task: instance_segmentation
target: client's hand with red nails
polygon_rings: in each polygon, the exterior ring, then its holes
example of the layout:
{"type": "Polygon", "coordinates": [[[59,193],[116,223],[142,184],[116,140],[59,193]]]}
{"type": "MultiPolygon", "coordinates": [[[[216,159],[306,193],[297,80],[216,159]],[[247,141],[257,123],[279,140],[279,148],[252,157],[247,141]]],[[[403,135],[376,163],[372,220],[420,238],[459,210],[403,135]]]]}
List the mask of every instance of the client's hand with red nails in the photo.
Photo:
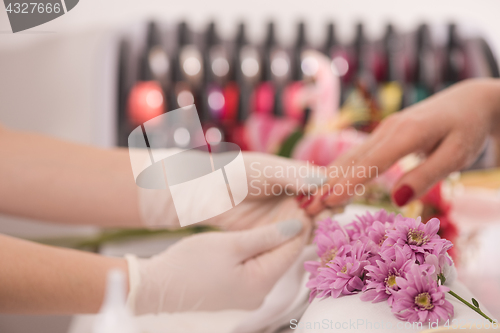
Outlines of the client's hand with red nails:
{"type": "Polygon", "coordinates": [[[414,105],[385,119],[370,136],[366,142],[340,157],[330,167],[329,176],[332,169],[341,170],[356,170],[356,172],[340,173],[338,178],[330,178],[321,191],[305,209],[311,215],[316,215],[325,208],[346,204],[356,185],[365,183],[376,176],[381,174],[402,158],[411,153],[420,153],[426,157],[420,165],[403,175],[395,184],[392,195],[393,200],[399,207],[424,194],[434,184],[451,173],[463,169],[475,161],[483,149],[489,135],[500,135],[500,79],[475,79],[461,82],[420,103],[414,105]],[[364,169],[364,173],[357,172],[364,169]]]}

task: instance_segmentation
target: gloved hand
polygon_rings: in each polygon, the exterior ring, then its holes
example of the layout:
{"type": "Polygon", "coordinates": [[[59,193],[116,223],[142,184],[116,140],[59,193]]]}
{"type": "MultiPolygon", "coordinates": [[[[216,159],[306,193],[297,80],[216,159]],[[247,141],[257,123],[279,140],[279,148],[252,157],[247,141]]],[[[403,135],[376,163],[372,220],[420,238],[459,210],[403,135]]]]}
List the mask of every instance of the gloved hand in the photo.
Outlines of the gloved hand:
{"type": "MultiPolygon", "coordinates": [[[[220,227],[226,230],[241,230],[251,228],[255,226],[277,222],[276,215],[284,205],[298,213],[301,205],[285,205],[286,199],[300,193],[305,194],[309,192],[313,193],[318,191],[319,187],[326,179],[325,170],[308,163],[267,154],[250,152],[244,152],[243,156],[248,182],[248,196],[238,205],[222,214],[201,222],[203,224],[220,227]]],[[[155,190],[139,188],[140,209],[144,225],[151,227],[176,228],[180,227],[179,222],[169,189],[155,190]]],[[[202,209],[197,199],[197,209],[202,209]]]]}
{"type": "MultiPolygon", "coordinates": [[[[149,259],[138,259],[132,256],[126,256],[129,267],[130,292],[128,302],[133,311],[138,314],[185,311],[214,311],[226,309],[254,309],[258,307],[276,282],[292,264],[303,248],[310,231],[308,220],[303,212],[298,219],[292,219],[245,231],[223,232],[211,232],[188,237],[175,244],[164,252],[149,259]]],[[[285,208],[279,216],[285,218],[290,215],[285,208]]],[[[288,201],[288,205],[296,205],[293,199],[288,201]]]]}

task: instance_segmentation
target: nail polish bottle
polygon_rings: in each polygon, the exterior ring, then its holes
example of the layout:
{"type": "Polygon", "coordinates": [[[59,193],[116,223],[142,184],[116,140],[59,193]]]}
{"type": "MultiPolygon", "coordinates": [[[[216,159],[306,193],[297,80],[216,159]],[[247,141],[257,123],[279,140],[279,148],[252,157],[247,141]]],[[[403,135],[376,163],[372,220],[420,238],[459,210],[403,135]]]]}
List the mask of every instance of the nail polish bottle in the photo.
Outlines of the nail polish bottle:
{"type": "Polygon", "coordinates": [[[326,37],[324,45],[321,50],[326,56],[331,57],[333,52],[334,52],[335,48],[337,48],[339,43],[338,42],[336,36],[334,23],[328,23],[326,31],[327,29],[326,37]]]}
{"type": "Polygon", "coordinates": [[[434,92],[434,88],[436,81],[436,66],[435,51],[433,45],[429,27],[427,24],[421,24],[417,30],[416,37],[416,43],[415,47],[416,53],[416,58],[413,79],[414,84],[412,91],[409,92],[409,100],[408,105],[414,104],[419,102],[430,96],[434,92]]]}
{"type": "Polygon", "coordinates": [[[448,25],[448,39],[444,50],[444,54],[442,62],[442,71],[441,90],[463,79],[467,78],[466,57],[461,38],[459,37],[456,24],[452,23],[448,25]]]}
{"type": "Polygon", "coordinates": [[[299,81],[303,79],[302,62],[302,57],[301,55],[303,50],[307,47],[305,22],[299,22],[298,27],[296,40],[295,44],[293,48],[292,61],[292,71],[291,75],[292,75],[291,79],[294,81],[299,81]]]}
{"type": "MultiPolygon", "coordinates": [[[[169,89],[172,96],[172,105],[171,110],[189,106],[194,104],[198,115],[198,119],[183,119],[184,124],[192,124],[193,128],[186,128],[191,133],[195,133],[201,137],[191,137],[192,142],[205,142],[204,133],[201,131],[196,131],[195,124],[203,117],[204,111],[201,93],[204,76],[204,69],[203,58],[199,47],[194,42],[193,35],[186,22],[183,21],[178,24],[176,33],[177,35],[177,46],[176,53],[174,57],[172,73],[173,89],[169,89]]],[[[185,114],[193,115],[190,112],[185,114]]]]}
{"type": "Polygon", "coordinates": [[[225,111],[225,101],[222,86],[222,84],[229,71],[229,64],[223,48],[217,35],[215,23],[211,22],[209,25],[204,37],[205,41],[204,50],[204,61],[205,75],[204,75],[202,96],[203,104],[201,119],[203,129],[206,141],[211,145],[217,145],[226,139],[222,125],[222,121],[225,111]]]}
{"type": "Polygon", "coordinates": [[[268,25],[267,34],[263,48],[263,66],[262,81],[255,91],[254,96],[259,97],[254,99],[255,105],[259,107],[254,110],[260,113],[258,131],[251,133],[252,137],[258,138],[261,147],[265,152],[276,153],[288,136],[292,134],[300,123],[300,120],[303,116],[303,112],[298,113],[294,118],[285,112],[286,101],[284,92],[288,81],[291,75],[290,57],[283,47],[280,46],[275,35],[275,26],[271,21],[268,25]]]}
{"type": "Polygon", "coordinates": [[[326,37],[324,45],[322,49],[324,54],[330,58],[332,62],[331,65],[332,70],[335,75],[341,78],[341,97],[340,103],[342,104],[345,101],[341,98],[345,97],[346,91],[346,86],[349,82],[347,73],[349,72],[350,65],[348,53],[346,49],[337,39],[336,35],[336,31],[334,23],[329,23],[327,26],[327,30],[326,37]]]}
{"type": "Polygon", "coordinates": [[[148,77],[152,77],[161,84],[166,91],[170,82],[170,69],[171,71],[170,59],[163,44],[162,38],[162,34],[154,22],[150,22],[149,31],[147,39],[147,44],[149,49],[146,55],[148,57],[142,63],[144,67],[143,71],[147,73],[148,77]]]}
{"type": "Polygon", "coordinates": [[[352,70],[348,73],[353,75],[352,76],[351,80],[355,81],[359,79],[368,69],[366,68],[368,59],[367,58],[367,40],[364,31],[364,26],[361,22],[356,25],[356,30],[355,37],[352,48],[352,70]]]}
{"type": "Polygon", "coordinates": [[[386,31],[383,40],[383,67],[383,71],[379,75],[379,79],[378,100],[380,108],[382,112],[382,117],[386,117],[395,112],[401,110],[403,99],[403,88],[402,83],[403,79],[400,59],[400,40],[392,24],[387,24],[386,31]]]}
{"type": "Polygon", "coordinates": [[[346,89],[346,96],[341,111],[344,115],[347,122],[357,129],[366,132],[371,132],[382,119],[382,113],[376,100],[377,88],[376,82],[368,62],[370,58],[368,43],[364,34],[364,27],[360,22],[356,27],[356,36],[352,48],[352,66],[350,66],[348,74],[351,80],[351,87],[346,89]]]}
{"type": "Polygon", "coordinates": [[[262,68],[262,81],[257,85],[253,94],[252,108],[255,113],[270,115],[274,113],[275,99],[275,83],[273,82],[272,65],[271,63],[272,59],[272,54],[276,46],[274,22],[268,23],[266,38],[263,47],[261,58],[262,68]]]}
{"type": "Polygon", "coordinates": [[[193,43],[191,33],[186,22],[182,22],[178,25],[177,32],[177,54],[175,55],[173,73],[174,88],[172,91],[174,95],[172,109],[183,107],[188,105],[195,104],[198,112],[201,113],[203,106],[200,102],[200,92],[203,76],[203,59],[200,51],[197,46],[193,43]]]}
{"type": "Polygon", "coordinates": [[[129,72],[130,50],[129,43],[125,40],[121,40],[119,47],[118,56],[117,101],[116,99],[117,107],[117,144],[121,147],[128,147],[128,136],[132,129],[128,120],[128,116],[127,103],[129,91],[129,72]]]}
{"type": "Polygon", "coordinates": [[[249,112],[250,94],[249,88],[246,82],[242,69],[242,52],[244,48],[248,43],[245,30],[245,25],[243,22],[239,24],[234,44],[232,55],[229,81],[224,89],[224,97],[226,102],[225,127],[228,141],[238,144],[242,150],[246,150],[247,146],[244,126],[244,122],[249,112]]]}
{"type": "Polygon", "coordinates": [[[160,73],[157,67],[151,66],[149,60],[155,52],[162,52],[162,46],[160,41],[158,28],[155,22],[149,22],[147,30],[147,40],[145,50],[140,59],[140,63],[138,79],[130,91],[127,104],[127,117],[128,121],[133,127],[143,123],[164,113],[166,104],[165,97],[161,84],[157,79],[161,78],[165,75],[164,71],[160,73]]]}
{"type": "Polygon", "coordinates": [[[251,111],[253,93],[256,85],[259,81],[261,73],[261,66],[259,52],[255,46],[248,44],[244,44],[241,48],[239,55],[240,63],[239,61],[237,72],[238,73],[237,80],[239,88],[239,101],[236,121],[236,125],[234,128],[233,140],[243,149],[248,149],[247,139],[248,140],[245,126],[245,122],[250,115],[251,111]]]}
{"type": "Polygon", "coordinates": [[[282,92],[282,98],[280,99],[283,106],[283,112],[287,117],[301,121],[304,117],[304,109],[294,104],[295,96],[300,93],[304,84],[303,80],[304,78],[302,52],[307,48],[306,29],[304,22],[299,22],[297,26],[297,35],[296,40],[291,51],[289,76],[290,80],[284,85],[282,92]]]}

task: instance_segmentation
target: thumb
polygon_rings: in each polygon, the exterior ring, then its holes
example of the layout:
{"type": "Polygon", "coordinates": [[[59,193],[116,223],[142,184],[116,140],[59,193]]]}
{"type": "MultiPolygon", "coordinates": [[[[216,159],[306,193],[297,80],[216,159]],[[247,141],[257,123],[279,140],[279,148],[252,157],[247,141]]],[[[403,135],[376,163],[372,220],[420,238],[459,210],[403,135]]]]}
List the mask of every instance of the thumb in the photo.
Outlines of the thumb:
{"type": "MultiPolygon", "coordinates": [[[[268,251],[243,261],[242,266],[245,276],[251,277],[256,285],[260,285],[267,294],[283,274],[291,267],[302,251],[306,243],[310,228],[309,224],[302,227],[303,232],[300,235],[280,244],[268,251]]],[[[291,222],[285,221],[290,224],[287,227],[284,221],[280,228],[284,228],[279,232],[286,234],[285,238],[289,238],[296,232],[291,222]]]]}
{"type": "Polygon", "coordinates": [[[234,240],[237,245],[237,259],[243,262],[262,253],[269,251],[277,247],[298,235],[304,228],[303,222],[297,219],[291,219],[274,224],[248,230],[236,232],[234,234],[234,240]]]}
{"type": "Polygon", "coordinates": [[[467,162],[466,156],[458,140],[453,137],[448,136],[441,144],[424,162],[401,177],[396,184],[392,196],[394,203],[399,206],[403,206],[412,200],[420,197],[426,193],[431,187],[439,181],[445,178],[452,172],[459,170],[465,166],[467,162]]]}

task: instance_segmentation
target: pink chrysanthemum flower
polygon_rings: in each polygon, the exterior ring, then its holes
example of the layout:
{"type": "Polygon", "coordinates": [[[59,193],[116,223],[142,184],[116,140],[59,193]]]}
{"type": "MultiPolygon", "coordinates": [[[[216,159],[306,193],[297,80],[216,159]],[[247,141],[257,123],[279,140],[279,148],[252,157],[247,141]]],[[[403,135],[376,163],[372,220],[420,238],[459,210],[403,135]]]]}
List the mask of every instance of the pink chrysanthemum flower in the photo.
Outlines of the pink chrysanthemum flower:
{"type": "Polygon", "coordinates": [[[305,261],[304,266],[305,270],[310,273],[309,280],[306,286],[311,289],[310,298],[310,302],[316,295],[318,282],[317,277],[319,273],[319,268],[324,267],[338,256],[344,256],[346,251],[350,248],[349,240],[338,223],[329,218],[317,223],[317,227],[315,234],[314,242],[317,246],[317,253],[320,258],[320,261],[305,261]]]}
{"type": "Polygon", "coordinates": [[[433,279],[436,280],[440,279],[443,283],[451,284],[456,278],[457,273],[452,260],[450,256],[445,253],[445,254],[437,256],[433,254],[427,254],[425,258],[425,265],[431,266],[433,268],[429,270],[430,274],[433,279]]]}
{"type": "Polygon", "coordinates": [[[415,260],[419,263],[423,263],[425,258],[425,253],[433,253],[435,246],[447,247],[447,243],[451,247],[451,242],[441,239],[437,233],[439,229],[440,223],[438,219],[434,218],[430,220],[425,224],[422,223],[420,217],[416,219],[407,218],[402,220],[395,224],[395,229],[387,232],[387,238],[383,243],[381,250],[382,253],[388,251],[387,255],[394,257],[394,246],[403,247],[407,246],[412,250],[415,260]]]}
{"type": "Polygon", "coordinates": [[[430,253],[438,258],[440,262],[444,263],[445,261],[450,267],[453,263],[453,262],[452,258],[448,255],[448,251],[453,247],[453,243],[445,239],[440,239],[440,241],[434,242],[434,245],[430,253]]]}
{"type": "Polygon", "coordinates": [[[389,213],[383,209],[373,214],[368,212],[364,215],[356,216],[357,219],[350,223],[346,227],[346,231],[351,240],[358,240],[363,236],[367,236],[367,228],[371,227],[375,223],[373,222],[378,222],[387,227],[393,223],[395,219],[395,213],[389,213]]]}
{"type": "Polygon", "coordinates": [[[315,261],[307,261],[305,262],[304,263],[304,269],[308,272],[310,273],[309,278],[309,280],[315,279],[318,274],[318,270],[321,266],[321,262],[315,261]]]}
{"type": "Polygon", "coordinates": [[[367,274],[367,283],[363,289],[364,293],[361,297],[361,301],[371,301],[374,303],[382,301],[387,299],[390,306],[392,305],[394,296],[393,297],[393,292],[399,290],[399,287],[396,282],[396,277],[405,277],[406,273],[414,262],[410,259],[411,255],[410,253],[405,253],[400,247],[395,250],[396,257],[394,261],[386,257],[376,261],[376,265],[369,265],[365,267],[367,274]]]}
{"type": "Polygon", "coordinates": [[[317,227],[315,231],[315,235],[317,235],[321,233],[323,234],[327,234],[331,232],[333,232],[337,230],[343,230],[340,226],[337,221],[335,221],[330,218],[326,218],[326,219],[317,222],[317,227]]]}
{"type": "Polygon", "coordinates": [[[343,254],[345,250],[344,247],[349,244],[349,240],[345,234],[340,230],[336,230],[332,232],[322,233],[318,233],[313,241],[317,244],[317,253],[321,260],[321,265],[324,266],[333,260],[338,256],[343,254]]]}
{"type": "Polygon", "coordinates": [[[392,307],[392,311],[398,319],[410,322],[443,321],[449,319],[453,316],[454,312],[452,304],[445,299],[445,294],[450,290],[446,286],[441,286],[426,272],[424,268],[417,264],[413,264],[405,278],[401,277],[396,277],[396,282],[400,289],[394,293],[394,299],[392,307]]]}
{"type": "Polygon", "coordinates": [[[379,221],[375,221],[371,226],[366,229],[366,231],[368,238],[372,241],[378,246],[382,246],[383,243],[387,237],[386,235],[387,231],[387,226],[379,221]]]}
{"type": "Polygon", "coordinates": [[[317,276],[309,281],[306,286],[311,289],[310,301],[316,297],[326,297],[330,296],[336,298],[342,295],[349,295],[361,291],[364,285],[362,278],[365,272],[364,267],[369,264],[366,251],[365,252],[366,245],[361,242],[357,242],[352,245],[346,246],[347,251],[344,256],[339,256],[325,266],[318,268],[317,276]]]}

